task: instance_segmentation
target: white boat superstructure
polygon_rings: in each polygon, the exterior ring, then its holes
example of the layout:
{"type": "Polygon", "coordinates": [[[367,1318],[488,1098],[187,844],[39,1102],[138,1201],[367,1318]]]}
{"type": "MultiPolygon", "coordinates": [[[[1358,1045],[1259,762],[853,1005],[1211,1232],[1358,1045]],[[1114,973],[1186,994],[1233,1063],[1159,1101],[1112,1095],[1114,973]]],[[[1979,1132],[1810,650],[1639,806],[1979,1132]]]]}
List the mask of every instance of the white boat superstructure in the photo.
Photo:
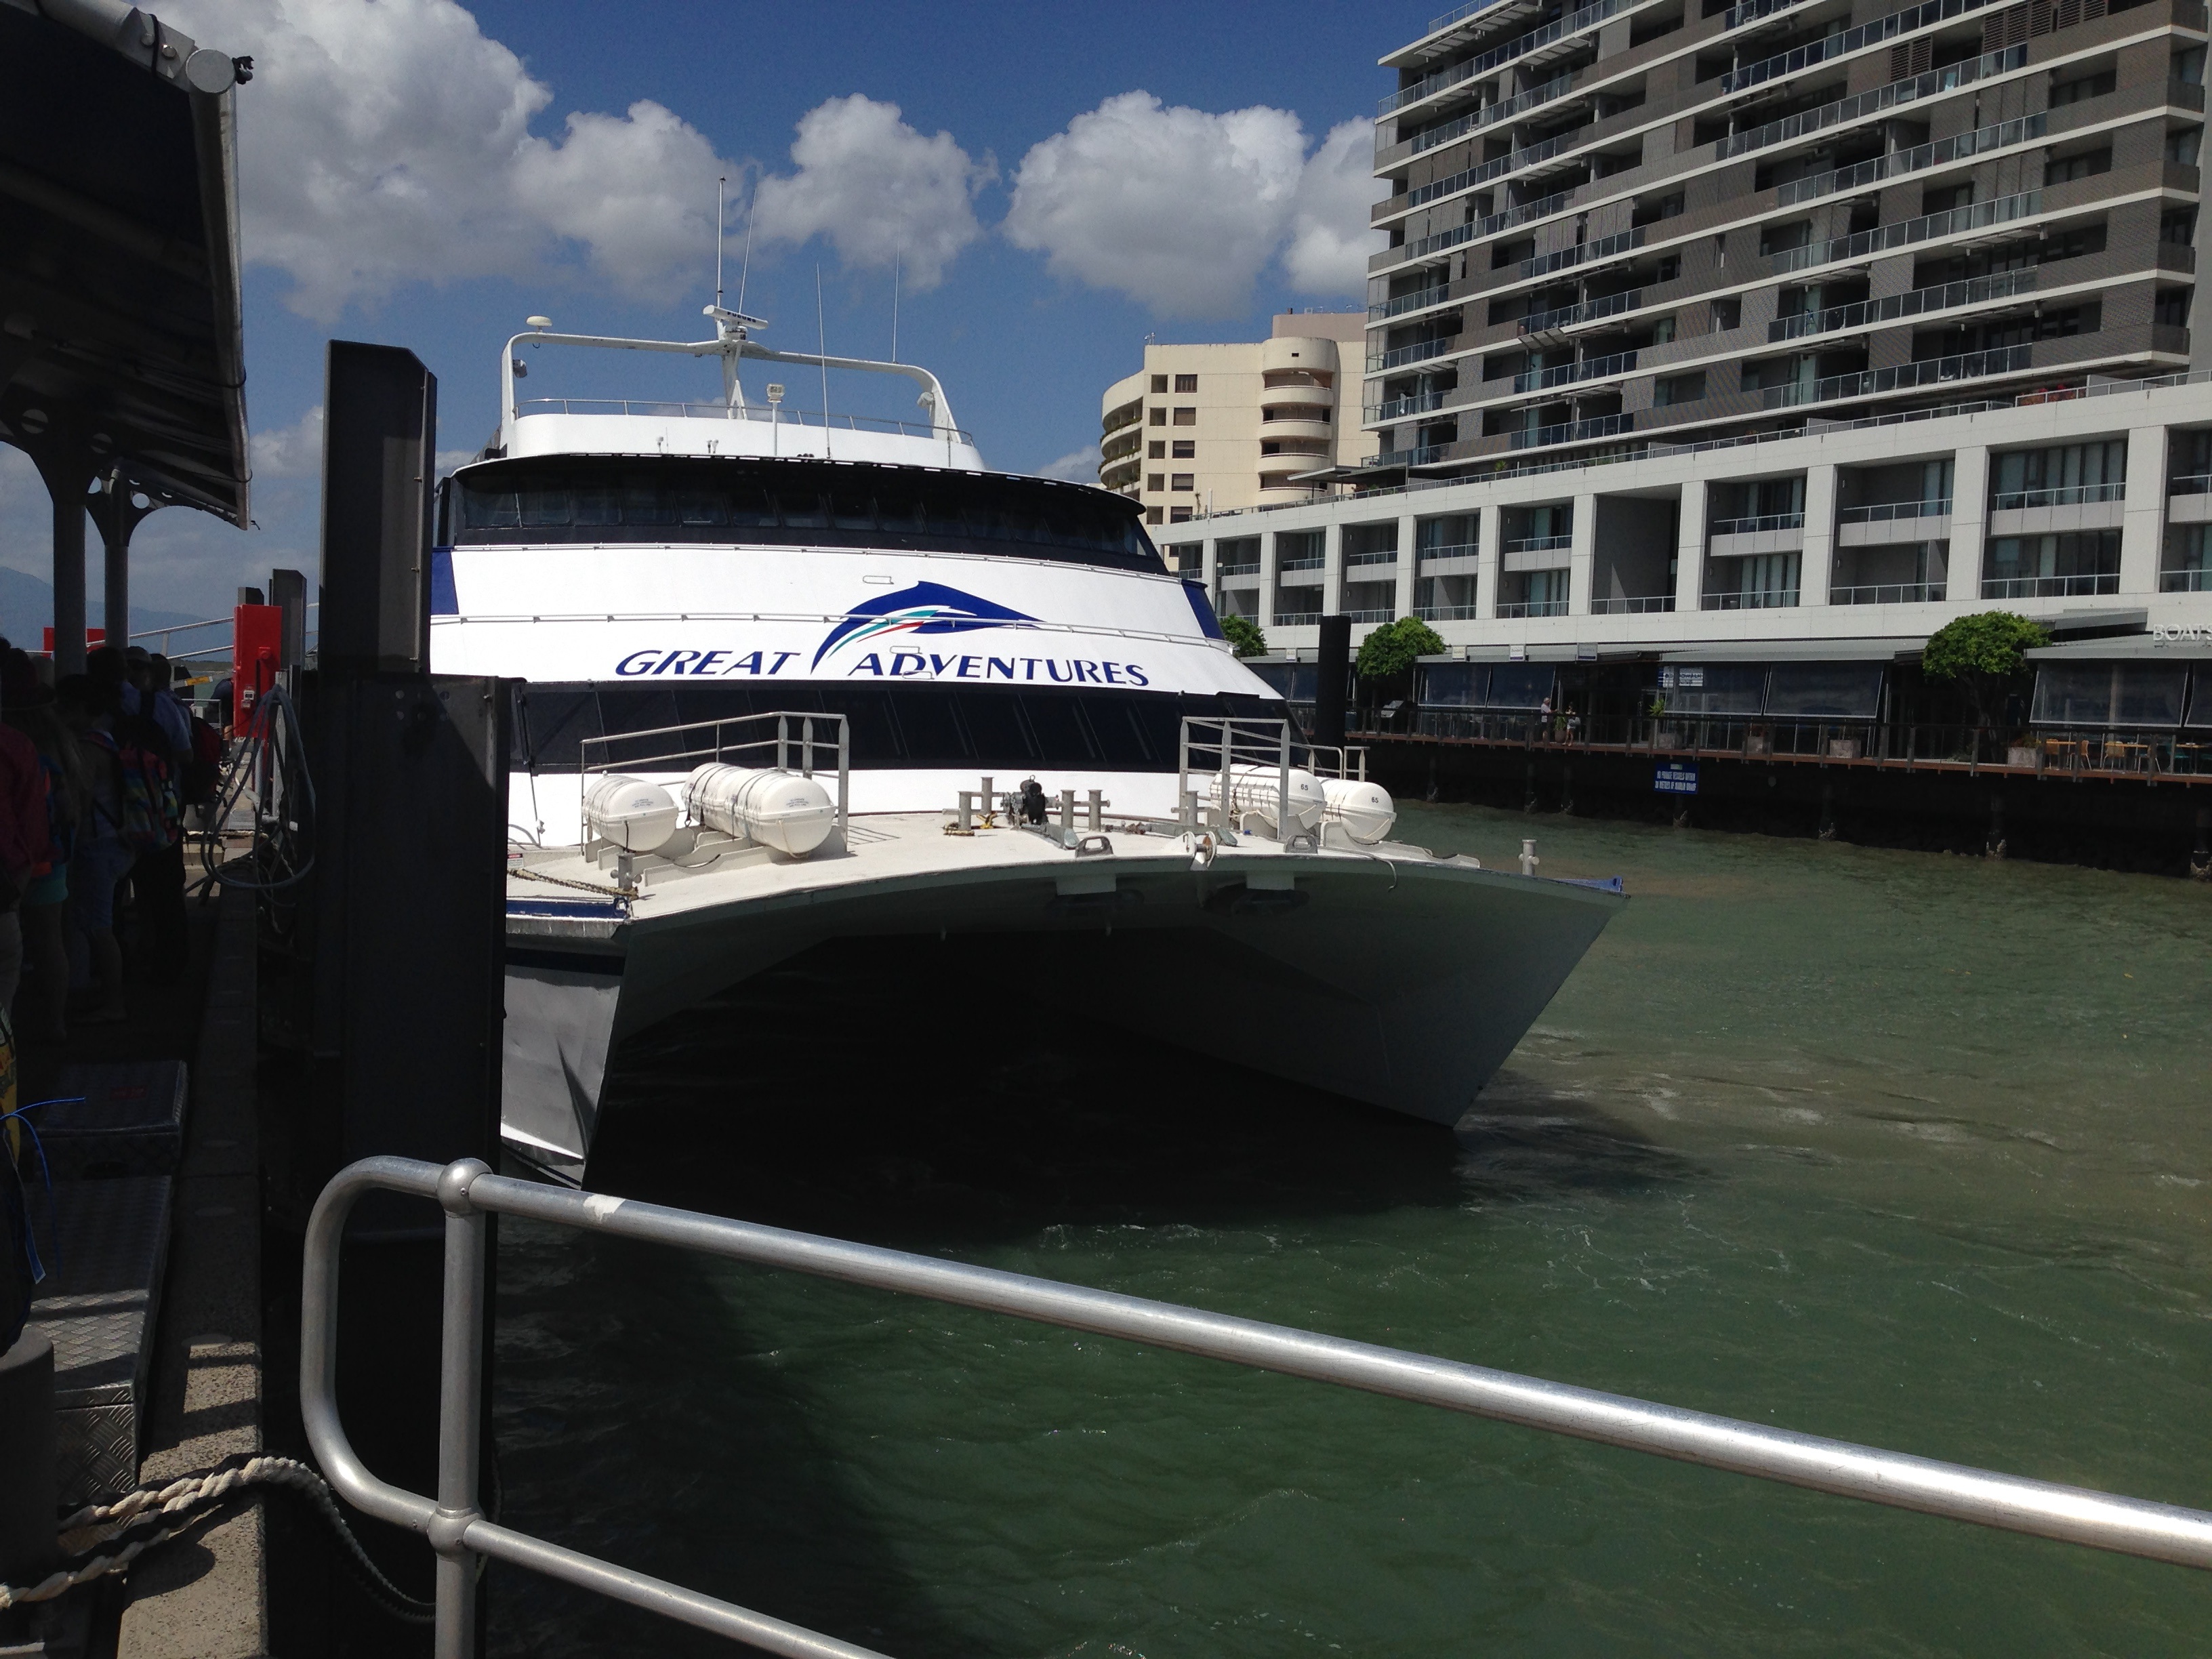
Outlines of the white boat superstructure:
{"type": "Polygon", "coordinates": [[[591,1152],[610,1055],[624,1037],[830,939],[921,934],[1053,937],[1055,984],[1086,987],[1101,1016],[1347,1096],[1448,1121],[1463,1111],[1622,901],[1614,891],[1495,872],[1388,841],[1393,808],[1353,756],[1309,748],[1277,696],[1235,658],[1201,590],[1168,572],[1128,502],[1095,488],[989,472],[926,369],[768,350],[750,337],[758,321],[712,307],[717,337],[689,344],[533,332],[508,343],[499,439],[443,489],[433,571],[434,667],[523,681],[514,705],[505,1132],[510,1147],[548,1169],[578,1176],[591,1152]],[[714,404],[517,402],[517,354],[552,345],[719,357],[724,396],[714,404]],[[742,371],[757,362],[903,376],[920,386],[920,422],[872,422],[788,410],[777,384],[749,400],[742,371]],[[1206,1017],[1190,1019],[1144,985],[1196,987],[1206,1017]]]}

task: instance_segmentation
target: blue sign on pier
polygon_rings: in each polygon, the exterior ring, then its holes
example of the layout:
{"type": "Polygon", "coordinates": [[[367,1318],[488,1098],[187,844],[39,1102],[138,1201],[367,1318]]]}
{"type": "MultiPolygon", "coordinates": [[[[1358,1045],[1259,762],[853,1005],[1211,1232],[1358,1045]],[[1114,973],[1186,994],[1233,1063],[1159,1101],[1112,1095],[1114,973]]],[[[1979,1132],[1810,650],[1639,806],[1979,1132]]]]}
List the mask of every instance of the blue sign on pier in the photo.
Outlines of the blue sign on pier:
{"type": "Polygon", "coordinates": [[[1692,795],[1698,793],[1698,768],[1695,763],[1670,762],[1661,763],[1656,768],[1654,787],[1656,792],[1692,795]]]}

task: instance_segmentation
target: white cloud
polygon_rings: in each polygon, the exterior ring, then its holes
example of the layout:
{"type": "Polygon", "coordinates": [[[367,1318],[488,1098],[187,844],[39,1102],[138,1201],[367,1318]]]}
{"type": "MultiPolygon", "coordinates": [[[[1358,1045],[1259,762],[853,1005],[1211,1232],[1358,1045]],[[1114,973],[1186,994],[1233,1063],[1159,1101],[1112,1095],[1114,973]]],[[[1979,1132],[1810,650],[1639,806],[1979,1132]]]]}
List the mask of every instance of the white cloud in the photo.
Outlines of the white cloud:
{"type": "Polygon", "coordinates": [[[972,205],[976,192],[998,173],[989,156],[977,162],[945,131],[927,138],[902,120],[900,106],[856,94],[826,100],[800,118],[790,155],[798,169],[790,176],[763,176],[756,190],[753,222],[762,240],[802,243],[819,234],[828,240],[848,265],[889,269],[897,260],[913,289],[936,287],[950,261],[982,234],[972,205]]]}
{"type": "Polygon", "coordinates": [[[1379,194],[1372,173],[1373,123],[1355,118],[1332,128],[1303,168],[1282,264],[1293,288],[1316,295],[1357,296],[1364,293],[1369,256],[1386,245],[1384,233],[1370,228],[1370,208],[1379,194]]]}
{"type": "Polygon", "coordinates": [[[1357,295],[1364,286],[1365,257],[1383,239],[1368,228],[1369,205],[1377,194],[1370,173],[1371,124],[1355,120],[1336,125],[1308,159],[1304,132],[1295,113],[1262,106],[1218,114],[1166,105],[1139,90],[1112,97],[1029,150],[1018,169],[1005,234],[1018,246],[1044,253],[1054,274],[1125,294],[1164,315],[1231,316],[1248,307],[1258,276],[1278,256],[1292,287],[1317,295],[1357,295]]]}
{"type": "Polygon", "coordinates": [[[659,105],[641,100],[624,115],[574,114],[558,141],[532,136],[528,126],[554,97],[506,46],[483,35],[473,15],[453,0],[179,0],[174,20],[201,40],[257,58],[257,79],[240,94],[240,190],[246,258],[286,271],[295,284],[286,303],[303,314],[329,322],[349,303],[375,302],[411,280],[441,282],[494,275],[540,278],[563,264],[576,243],[599,281],[644,298],[661,295],[710,257],[715,177],[732,171],[702,136],[659,105]]]}
{"type": "Polygon", "coordinates": [[[1252,285],[1283,239],[1302,174],[1304,140],[1297,116],[1264,106],[1216,115],[1182,106],[1165,106],[1153,94],[1134,90],[1109,99],[1027,152],[1017,173],[1006,232],[1017,246],[1043,252],[1054,274],[1122,292],[1166,315],[1232,315],[1249,306],[1252,285]]]}
{"type": "Polygon", "coordinates": [[[291,426],[252,434],[250,455],[255,480],[319,477],[323,460],[324,407],[318,404],[311,407],[291,426]]]}
{"type": "Polygon", "coordinates": [[[1072,482],[1097,483],[1101,457],[1099,445],[1092,443],[1065,455],[1038,469],[1035,476],[1072,482]]]}

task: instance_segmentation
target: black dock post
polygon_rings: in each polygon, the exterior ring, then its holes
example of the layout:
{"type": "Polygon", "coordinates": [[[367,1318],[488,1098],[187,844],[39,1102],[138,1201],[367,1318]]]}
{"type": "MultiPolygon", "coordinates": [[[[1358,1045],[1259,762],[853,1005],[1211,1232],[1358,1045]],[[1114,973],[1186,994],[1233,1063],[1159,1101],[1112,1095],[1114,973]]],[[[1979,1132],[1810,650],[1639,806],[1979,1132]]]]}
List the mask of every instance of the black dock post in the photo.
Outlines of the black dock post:
{"type": "Polygon", "coordinates": [[[1315,719],[1313,742],[1317,747],[1341,749],[1346,743],[1346,708],[1350,686],[1349,617],[1340,614],[1324,616],[1319,623],[1315,719]]]}
{"type": "MultiPolygon", "coordinates": [[[[270,1180],[276,1222],[299,1230],[318,1191],[339,1167],[373,1154],[497,1164],[503,980],[507,695],[501,681],[429,674],[429,531],[435,456],[435,380],[410,351],[336,341],[329,348],[319,648],[317,668],[295,675],[314,800],[312,875],[296,891],[265,899],[262,967],[264,1027],[289,1054],[292,1100],[278,1107],[288,1153],[270,1180]]],[[[433,1206],[396,1200],[358,1208],[345,1240],[337,1364],[341,1413],[354,1444],[371,1468],[414,1492],[435,1492],[443,1218],[433,1206]]],[[[292,1650],[366,1655],[428,1653],[428,1632],[397,1626],[341,1572],[301,1563],[328,1590],[295,1603],[292,1650]]],[[[415,1534],[355,1516],[354,1526],[387,1574],[413,1595],[429,1596],[434,1558],[415,1534]]],[[[307,584],[295,572],[276,572],[271,590],[286,611],[285,661],[301,646],[307,584]]]]}

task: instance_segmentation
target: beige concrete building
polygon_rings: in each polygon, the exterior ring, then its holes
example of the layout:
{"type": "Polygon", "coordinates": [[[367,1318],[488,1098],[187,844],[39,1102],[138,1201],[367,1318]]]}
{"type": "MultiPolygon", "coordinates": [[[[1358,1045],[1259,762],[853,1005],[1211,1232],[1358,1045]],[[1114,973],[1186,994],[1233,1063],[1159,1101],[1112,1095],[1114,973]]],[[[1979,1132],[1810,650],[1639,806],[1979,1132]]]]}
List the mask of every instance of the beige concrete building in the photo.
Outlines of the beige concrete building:
{"type": "Polygon", "coordinates": [[[1146,345],[1142,371],[1109,386],[1102,402],[1101,484],[1144,503],[1147,522],[1157,526],[1240,508],[1303,503],[1317,498],[1315,488],[1292,480],[1331,465],[1357,465],[1377,452],[1376,435],[1361,429],[1356,404],[1340,406],[1346,392],[1358,392],[1365,314],[1304,312],[1278,314],[1269,339],[1250,343],[1146,345]]]}

